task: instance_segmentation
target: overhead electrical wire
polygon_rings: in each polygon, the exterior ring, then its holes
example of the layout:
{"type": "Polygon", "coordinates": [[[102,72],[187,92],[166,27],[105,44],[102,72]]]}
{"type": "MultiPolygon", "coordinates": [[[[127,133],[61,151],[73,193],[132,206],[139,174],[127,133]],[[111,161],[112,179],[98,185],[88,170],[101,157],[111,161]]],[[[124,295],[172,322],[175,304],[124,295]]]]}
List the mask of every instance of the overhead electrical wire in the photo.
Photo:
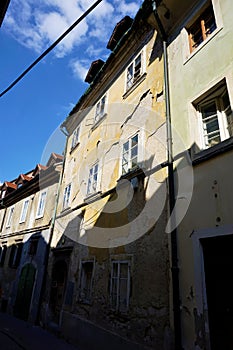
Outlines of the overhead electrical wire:
{"type": "Polygon", "coordinates": [[[94,4],[89,7],[75,22],[60,36],[56,41],[41,54],[28,68],[23,71],[23,73],[18,76],[4,91],[0,93],[0,98],[4,95],[16,85],[32,68],[37,64],[51,51],[71,32],[82,20],[86,18],[88,14],[92,12],[102,1],[103,0],[97,0],[94,4]]]}

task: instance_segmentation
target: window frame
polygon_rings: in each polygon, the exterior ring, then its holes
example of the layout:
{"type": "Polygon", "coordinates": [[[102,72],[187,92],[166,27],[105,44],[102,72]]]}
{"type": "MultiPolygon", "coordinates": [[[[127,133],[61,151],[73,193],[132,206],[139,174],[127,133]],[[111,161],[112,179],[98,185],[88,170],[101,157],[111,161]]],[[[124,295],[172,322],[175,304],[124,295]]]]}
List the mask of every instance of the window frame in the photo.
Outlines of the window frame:
{"type": "Polygon", "coordinates": [[[5,262],[6,258],[7,249],[7,245],[2,245],[0,248],[0,267],[4,267],[5,262]]]}
{"type": "MultiPolygon", "coordinates": [[[[207,96],[200,97],[198,103],[193,103],[195,109],[198,116],[199,124],[199,130],[200,140],[202,150],[209,149],[214,146],[232,137],[233,135],[233,112],[227,85],[225,79],[207,91],[207,96]],[[211,104],[215,104],[216,110],[216,117],[218,125],[218,129],[216,129],[218,132],[220,140],[219,142],[214,143],[211,145],[209,137],[207,136],[211,134],[207,132],[207,128],[205,123],[203,119],[203,114],[204,108],[211,104]],[[227,107],[224,105],[223,98],[227,95],[228,103],[227,107]],[[231,114],[227,114],[226,111],[228,108],[231,114]],[[231,123],[228,123],[228,118],[232,119],[231,123]],[[231,124],[231,133],[229,130],[231,124]]],[[[211,114],[210,117],[205,118],[211,120],[211,114]]]]}
{"type": "Polygon", "coordinates": [[[19,223],[24,223],[26,220],[27,215],[30,201],[28,198],[24,200],[21,212],[20,219],[19,223]],[[28,203],[26,209],[25,208],[26,203],[28,203]],[[23,215],[24,213],[24,217],[23,215]]]}
{"type": "Polygon", "coordinates": [[[99,184],[100,178],[100,163],[98,160],[90,167],[89,168],[87,184],[87,188],[86,193],[87,197],[97,193],[98,191],[99,184]],[[95,181],[94,182],[92,181],[96,173],[94,171],[91,173],[92,168],[94,170],[97,165],[97,176],[95,181]],[[95,189],[93,189],[93,184],[96,184],[96,185],[95,189]],[[91,190],[90,188],[91,186],[91,190]]]}
{"type": "Polygon", "coordinates": [[[111,309],[116,312],[121,313],[127,313],[129,309],[130,301],[131,281],[131,261],[129,260],[112,260],[111,262],[111,266],[110,287],[110,299],[111,309]],[[120,281],[124,279],[125,280],[126,279],[127,281],[126,301],[126,307],[122,309],[120,305],[120,281]],[[121,274],[121,270],[120,266],[124,264],[127,264],[127,280],[125,277],[120,278],[121,274]],[[113,301],[114,296],[113,287],[114,283],[113,280],[116,279],[116,302],[113,301]],[[117,276],[114,276],[114,264],[117,264],[117,276]]]}
{"type": "Polygon", "coordinates": [[[80,124],[74,131],[72,135],[71,150],[71,151],[77,147],[79,145],[80,141],[79,142],[80,138],[80,124]]]}
{"type": "Polygon", "coordinates": [[[10,258],[9,256],[8,266],[11,268],[17,268],[19,266],[21,257],[22,256],[23,244],[22,242],[14,244],[11,247],[10,258]]]}
{"type": "Polygon", "coordinates": [[[146,75],[146,71],[145,56],[146,56],[145,51],[145,47],[143,47],[131,60],[129,64],[127,65],[125,73],[125,93],[123,96],[123,97],[127,97],[127,93],[135,88],[139,82],[140,84],[141,79],[146,75]],[[139,56],[141,57],[140,69],[139,73],[136,74],[135,70],[136,62],[139,56]],[[129,78],[129,74],[128,73],[131,66],[132,68],[131,78],[129,78]],[[132,79],[132,81],[129,85],[129,83],[132,79]]]}
{"type": "Polygon", "coordinates": [[[42,190],[44,191],[40,192],[40,195],[37,208],[36,215],[36,219],[42,218],[44,216],[45,206],[47,195],[47,190],[42,190]],[[40,210],[41,203],[43,203],[42,209],[40,210]],[[44,198],[42,201],[42,196],[44,196],[44,198]]]}
{"type": "Polygon", "coordinates": [[[107,114],[107,93],[105,93],[98,101],[95,106],[94,124],[94,126],[98,125],[104,118],[107,114]],[[104,103],[102,107],[102,102],[104,99],[104,103]]]}
{"type": "Polygon", "coordinates": [[[10,208],[9,206],[9,210],[6,222],[6,228],[10,228],[11,224],[12,224],[12,220],[14,212],[15,206],[11,206],[10,208]]]}
{"type": "Polygon", "coordinates": [[[82,259],[81,261],[80,259],[80,267],[79,286],[79,302],[87,304],[90,304],[92,299],[93,282],[94,278],[95,263],[95,259],[90,259],[86,260],[82,259]],[[88,284],[88,289],[86,285],[87,280],[86,276],[84,274],[85,270],[84,267],[85,264],[92,264],[92,268],[90,280],[88,284]],[[87,289],[87,291],[83,291],[86,289],[87,289]]]}
{"type": "Polygon", "coordinates": [[[65,187],[63,197],[62,210],[64,210],[68,208],[69,208],[70,203],[71,191],[72,183],[70,183],[65,187]]]}
{"type": "Polygon", "coordinates": [[[133,170],[140,166],[139,165],[141,157],[140,150],[140,133],[141,132],[137,131],[126,140],[125,139],[123,143],[122,141],[121,154],[121,161],[120,172],[120,176],[126,174],[132,170],[133,170]],[[130,144],[130,146],[127,151],[131,153],[132,149],[132,139],[135,138],[136,135],[138,139],[137,142],[137,166],[136,164],[133,168],[132,165],[132,153],[127,161],[129,162],[124,164],[128,164],[127,171],[125,172],[123,172],[123,168],[124,152],[124,145],[129,142],[130,144]]]}
{"type": "Polygon", "coordinates": [[[210,0],[206,5],[199,10],[197,14],[186,27],[186,30],[188,34],[189,51],[190,53],[191,54],[197,50],[203,43],[215,33],[218,27],[215,13],[213,4],[211,0],[210,0]],[[215,28],[209,29],[206,28],[206,24],[208,17],[208,16],[212,18],[211,25],[215,28]],[[199,41],[193,39],[194,37],[194,30],[195,30],[200,32],[200,42],[197,42],[199,41]],[[208,30],[211,30],[209,34],[208,30]]]}

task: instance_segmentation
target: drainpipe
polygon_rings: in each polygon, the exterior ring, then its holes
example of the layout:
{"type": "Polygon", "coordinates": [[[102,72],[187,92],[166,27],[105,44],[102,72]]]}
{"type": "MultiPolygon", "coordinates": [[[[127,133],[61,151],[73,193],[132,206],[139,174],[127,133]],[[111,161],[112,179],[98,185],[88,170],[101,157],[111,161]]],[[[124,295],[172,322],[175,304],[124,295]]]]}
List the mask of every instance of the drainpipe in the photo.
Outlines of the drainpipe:
{"type": "MultiPolygon", "coordinates": [[[[164,71],[164,85],[165,93],[166,115],[167,146],[168,168],[168,177],[169,199],[169,211],[170,217],[173,210],[175,206],[175,188],[173,160],[173,149],[171,121],[170,105],[169,84],[168,62],[167,51],[167,36],[158,14],[157,9],[156,1],[152,0],[152,7],[155,19],[157,23],[163,42],[164,71]]],[[[179,269],[178,264],[177,241],[177,231],[176,226],[173,221],[173,226],[174,228],[171,233],[171,267],[172,279],[173,301],[173,309],[174,331],[175,350],[182,350],[181,323],[180,291],[179,284],[179,269]]]]}
{"type": "Polygon", "coordinates": [[[47,270],[48,266],[50,249],[53,235],[56,217],[58,204],[60,195],[61,187],[61,185],[63,177],[65,165],[65,157],[67,150],[68,137],[69,135],[64,128],[60,127],[60,129],[66,137],[66,141],[64,153],[63,160],[59,165],[61,164],[62,168],[60,172],[59,178],[56,195],[54,210],[50,226],[50,231],[49,240],[46,249],[45,257],[44,262],[44,272],[41,291],[40,296],[38,307],[37,318],[37,322],[39,325],[40,318],[40,314],[43,298],[43,291],[45,290],[47,277],[47,270]]]}

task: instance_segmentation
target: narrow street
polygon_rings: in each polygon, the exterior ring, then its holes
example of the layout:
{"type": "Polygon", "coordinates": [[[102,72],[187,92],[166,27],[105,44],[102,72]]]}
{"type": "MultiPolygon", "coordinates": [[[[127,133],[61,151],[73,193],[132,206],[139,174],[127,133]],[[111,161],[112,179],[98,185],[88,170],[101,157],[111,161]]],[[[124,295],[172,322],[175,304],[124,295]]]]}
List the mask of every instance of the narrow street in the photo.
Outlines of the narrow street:
{"type": "Polygon", "coordinates": [[[9,315],[4,313],[0,313],[0,350],[41,350],[54,350],[52,349],[61,350],[81,350],[81,349],[72,345],[67,343],[64,339],[59,338],[37,326],[34,326],[26,322],[13,317],[9,315]]]}

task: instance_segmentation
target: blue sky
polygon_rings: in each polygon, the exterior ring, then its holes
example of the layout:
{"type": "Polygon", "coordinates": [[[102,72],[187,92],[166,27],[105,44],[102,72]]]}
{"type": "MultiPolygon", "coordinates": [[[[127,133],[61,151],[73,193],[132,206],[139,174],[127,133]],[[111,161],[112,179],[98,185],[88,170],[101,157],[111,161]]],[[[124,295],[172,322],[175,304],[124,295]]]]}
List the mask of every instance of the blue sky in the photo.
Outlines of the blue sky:
{"type": "MultiPolygon", "coordinates": [[[[61,153],[63,149],[64,138],[59,130],[59,126],[69,113],[89,85],[83,81],[92,61],[100,58],[105,60],[111,52],[105,48],[115,25],[126,15],[134,16],[143,2],[139,0],[117,0],[113,1],[103,0],[101,4],[82,22],[51,52],[36,66],[11,90],[0,98],[1,132],[1,145],[2,143],[0,174],[0,182],[9,181],[30,170],[38,163],[45,164],[50,153],[54,152],[61,153]]],[[[8,10],[0,30],[0,93],[19,75],[85,11],[95,0],[11,0],[8,10]]]]}

